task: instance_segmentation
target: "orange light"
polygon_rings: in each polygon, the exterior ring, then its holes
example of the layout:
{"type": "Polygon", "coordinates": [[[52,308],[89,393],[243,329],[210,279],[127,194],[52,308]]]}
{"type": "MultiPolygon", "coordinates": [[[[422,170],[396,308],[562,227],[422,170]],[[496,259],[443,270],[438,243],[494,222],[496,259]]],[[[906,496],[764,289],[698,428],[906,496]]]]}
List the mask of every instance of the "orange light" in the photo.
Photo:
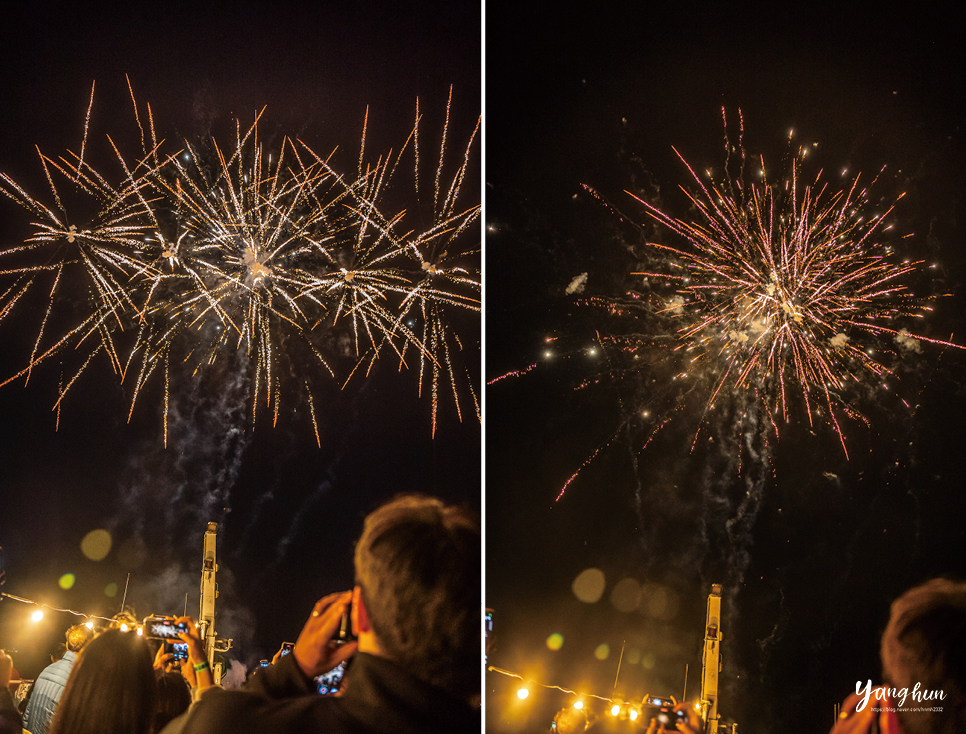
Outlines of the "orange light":
{"type": "Polygon", "coordinates": [[[521,687],[517,692],[518,698],[522,700],[527,698],[529,695],[529,690],[525,687],[521,687]]]}

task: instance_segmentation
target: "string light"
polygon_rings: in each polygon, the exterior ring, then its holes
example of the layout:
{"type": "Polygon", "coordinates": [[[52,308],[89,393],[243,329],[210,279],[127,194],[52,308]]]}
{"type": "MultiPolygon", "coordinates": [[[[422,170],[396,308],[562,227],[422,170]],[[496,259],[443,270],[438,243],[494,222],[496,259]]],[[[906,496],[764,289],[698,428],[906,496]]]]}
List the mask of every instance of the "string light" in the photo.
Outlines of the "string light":
{"type": "Polygon", "coordinates": [[[112,622],[111,618],[104,617],[82,613],[69,609],[55,607],[51,606],[4,592],[0,592],[0,599],[6,599],[36,606],[37,608],[32,615],[32,619],[36,622],[43,618],[45,608],[51,611],[67,613],[80,617],[83,617],[88,620],[86,624],[89,628],[93,629],[93,620],[98,619],[107,622],[112,622]]]}
{"type": "MultiPolygon", "coordinates": [[[[560,686],[528,680],[526,681],[527,687],[539,686],[545,688],[557,690],[580,697],[587,697],[594,698],[611,704],[615,701],[610,698],[593,694],[583,694],[560,686]]],[[[493,666],[487,666],[487,670],[493,672],[523,681],[525,679],[519,674],[493,666]]],[[[574,707],[579,709],[585,706],[579,697],[574,707]]]]}
{"type": "MultiPolygon", "coordinates": [[[[557,690],[577,696],[572,706],[576,710],[581,710],[585,708],[584,697],[593,698],[612,705],[608,712],[615,717],[621,715],[622,707],[626,706],[626,717],[635,722],[642,714],[641,709],[633,704],[628,704],[621,699],[614,699],[593,694],[578,693],[572,690],[556,685],[543,683],[536,681],[528,680],[517,690],[516,695],[522,700],[528,697],[533,686],[539,686],[544,688],[557,690]]],[[[520,674],[493,666],[487,666],[487,670],[496,673],[524,681],[524,678],[520,674]]],[[[695,710],[700,712],[700,703],[695,703],[695,710]]]]}

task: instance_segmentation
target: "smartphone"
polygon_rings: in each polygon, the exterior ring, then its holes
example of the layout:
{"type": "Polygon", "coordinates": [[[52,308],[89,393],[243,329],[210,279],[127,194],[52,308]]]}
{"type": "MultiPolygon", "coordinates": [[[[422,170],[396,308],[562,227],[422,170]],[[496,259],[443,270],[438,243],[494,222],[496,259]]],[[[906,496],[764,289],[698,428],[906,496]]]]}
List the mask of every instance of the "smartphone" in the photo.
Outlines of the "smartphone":
{"type": "Polygon", "coordinates": [[[675,705],[673,700],[654,696],[648,696],[645,700],[645,704],[657,709],[654,716],[660,724],[674,726],[677,721],[687,721],[687,711],[674,711],[675,705]]]}
{"type": "Polygon", "coordinates": [[[339,645],[356,639],[352,632],[351,615],[352,607],[351,602],[346,607],[345,611],[340,621],[340,625],[337,637],[335,641],[339,645]]]}
{"type": "Polygon", "coordinates": [[[281,649],[281,656],[288,655],[292,650],[294,646],[294,643],[288,642],[283,642],[281,649]]]}
{"type": "Polygon", "coordinates": [[[175,661],[188,660],[188,643],[182,642],[166,642],[166,652],[170,652],[173,653],[175,661]]]}
{"type": "Polygon", "coordinates": [[[265,659],[264,659],[260,661],[260,667],[267,667],[270,665],[270,661],[265,659]]]}
{"type": "Polygon", "coordinates": [[[145,637],[149,639],[172,640],[179,640],[178,633],[187,632],[188,628],[186,623],[178,623],[175,617],[159,615],[155,615],[145,618],[142,625],[145,637]]]}
{"type": "Polygon", "coordinates": [[[343,661],[332,670],[315,677],[314,680],[319,694],[331,696],[337,694],[342,687],[342,683],[346,668],[347,661],[343,661]]]}

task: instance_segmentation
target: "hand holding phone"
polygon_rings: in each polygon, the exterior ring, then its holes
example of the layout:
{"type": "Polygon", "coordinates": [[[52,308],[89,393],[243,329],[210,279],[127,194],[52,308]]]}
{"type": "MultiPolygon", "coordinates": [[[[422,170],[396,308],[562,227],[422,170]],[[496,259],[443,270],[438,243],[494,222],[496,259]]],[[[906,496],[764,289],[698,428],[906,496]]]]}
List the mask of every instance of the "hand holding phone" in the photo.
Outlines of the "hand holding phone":
{"type": "Polygon", "coordinates": [[[357,648],[357,642],[339,638],[340,630],[351,606],[352,592],[348,591],[327,596],[317,602],[293,649],[293,654],[302,672],[308,677],[314,677],[331,670],[354,654],[357,648]]]}

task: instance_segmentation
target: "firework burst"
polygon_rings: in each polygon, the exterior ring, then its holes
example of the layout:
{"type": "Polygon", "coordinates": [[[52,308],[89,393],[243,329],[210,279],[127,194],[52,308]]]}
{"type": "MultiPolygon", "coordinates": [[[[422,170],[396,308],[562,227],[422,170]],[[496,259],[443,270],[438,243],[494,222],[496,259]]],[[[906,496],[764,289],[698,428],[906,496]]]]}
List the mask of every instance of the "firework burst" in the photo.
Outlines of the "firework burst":
{"type": "Polygon", "coordinates": [[[350,362],[345,374],[366,373],[388,352],[405,367],[407,352],[418,354],[420,392],[426,371],[433,375],[432,425],[435,432],[437,415],[436,382],[448,371],[459,416],[461,398],[449,345],[460,340],[449,324],[451,311],[479,311],[479,205],[456,205],[471,156],[475,130],[448,189],[442,187],[450,104],[436,174],[435,196],[429,226],[411,225],[406,208],[389,209],[383,198],[408,150],[414,159],[417,201],[419,111],[412,131],[399,153],[366,160],[366,112],[357,170],[349,175],[336,171],[332,154],[320,155],[302,141],[286,138],[274,149],[258,139],[259,112],[249,127],[237,123],[233,144],[226,149],[213,139],[168,153],[156,136],[150,107],[139,109],[132,90],[131,97],[141,137],[141,152],[135,160],[126,159],[108,137],[123,174],[115,185],[85,161],[90,113],[89,107],[80,154],[41,159],[54,203],[48,207],[6,175],[0,175],[0,190],[34,216],[34,234],[22,244],[0,250],[5,266],[0,275],[10,280],[0,299],[0,320],[12,312],[26,293],[47,279],[46,311],[25,368],[5,381],[26,377],[42,362],[69,349],[85,354],[80,367],[62,382],[56,407],[98,353],[106,352],[116,373],[130,388],[132,410],[151,376],[163,374],[165,441],[172,365],[186,364],[193,375],[238,364],[231,355],[246,354],[252,421],[263,405],[277,422],[281,395],[294,389],[309,409],[317,440],[319,433],[312,385],[318,372],[337,377],[340,362],[350,362]],[[69,216],[60,190],[66,185],[74,197],[99,204],[96,216],[82,223],[69,216]],[[65,281],[75,285],[83,278],[86,308],[62,295],[65,281]],[[66,303],[83,313],[77,323],[50,315],[66,303]],[[52,339],[47,335],[55,321],[61,332],[52,339]]]}
{"type": "MultiPolygon", "coordinates": [[[[740,142],[735,150],[726,140],[726,151],[740,150],[740,162],[726,159],[723,178],[702,177],[676,152],[697,186],[693,193],[682,187],[693,209],[691,218],[677,218],[634,194],[650,216],[679,242],[646,242],[652,267],[632,274],[643,284],[619,299],[590,299],[631,324],[630,333],[598,337],[625,370],[656,346],[681,356],[683,368],[674,379],[693,386],[697,380],[709,384],[704,413],[707,418],[725,401],[747,418],[750,403],[764,409],[754,413],[778,434],[779,419],[788,423],[800,408],[812,426],[817,416],[832,426],[847,454],[841,416],[865,420],[850,398],[858,384],[886,389],[895,372],[890,365],[898,351],[921,342],[960,348],[951,342],[928,338],[909,330],[908,323],[930,311],[929,300],[916,298],[907,282],[923,263],[899,259],[895,252],[896,233],[891,214],[902,194],[890,203],[872,200],[873,180],[866,185],[859,175],[839,189],[824,181],[821,170],[812,180],[804,180],[801,167],[809,148],[798,148],[785,179],[769,182],[762,158],[751,183],[745,181],[746,158],[740,142]],[[662,336],[644,334],[658,322],[667,326],[662,336]]],[[[651,436],[667,422],[658,415],[651,436]]]]}

